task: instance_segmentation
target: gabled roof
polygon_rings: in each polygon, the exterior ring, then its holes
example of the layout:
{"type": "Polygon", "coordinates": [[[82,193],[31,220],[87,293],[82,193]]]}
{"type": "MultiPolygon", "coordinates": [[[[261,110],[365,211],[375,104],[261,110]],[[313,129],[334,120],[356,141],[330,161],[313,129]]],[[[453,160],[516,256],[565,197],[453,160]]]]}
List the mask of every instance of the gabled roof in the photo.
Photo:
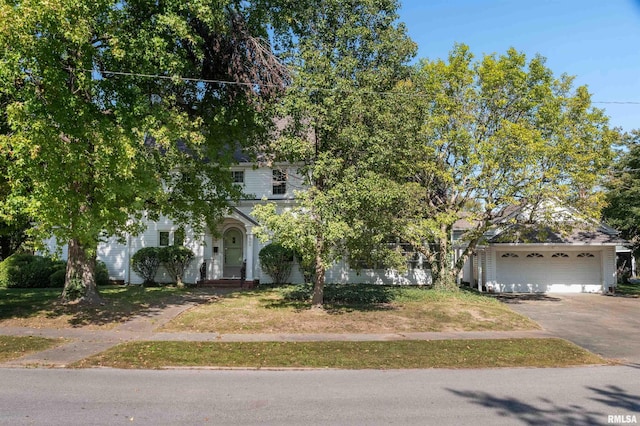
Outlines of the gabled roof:
{"type": "Polygon", "coordinates": [[[243,219],[249,223],[253,225],[258,226],[260,225],[257,221],[248,215],[244,213],[235,207],[232,207],[232,211],[243,219]]]}
{"type": "Polygon", "coordinates": [[[584,244],[609,245],[624,245],[629,243],[618,236],[618,232],[606,225],[602,224],[592,229],[588,229],[584,227],[576,227],[566,232],[555,230],[547,225],[515,224],[509,226],[487,241],[491,244],[509,243],[514,244],[518,243],[527,244],[569,244],[580,245],[584,244]]]}

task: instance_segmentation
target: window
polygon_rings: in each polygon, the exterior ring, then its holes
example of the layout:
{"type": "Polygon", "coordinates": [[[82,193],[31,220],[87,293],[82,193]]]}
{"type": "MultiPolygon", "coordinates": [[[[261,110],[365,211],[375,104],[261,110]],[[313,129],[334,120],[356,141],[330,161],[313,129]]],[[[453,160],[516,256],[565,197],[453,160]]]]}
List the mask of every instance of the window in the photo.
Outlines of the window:
{"type": "Polygon", "coordinates": [[[540,253],[535,252],[527,254],[526,258],[541,258],[545,257],[540,253]]]}
{"type": "Polygon", "coordinates": [[[240,170],[242,171],[233,171],[231,172],[232,176],[232,182],[241,184],[244,183],[244,171],[240,170]]]}
{"type": "Polygon", "coordinates": [[[550,257],[555,258],[567,258],[570,256],[566,253],[558,252],[559,253],[555,253],[550,257]]]}
{"type": "Polygon", "coordinates": [[[178,246],[184,245],[185,237],[185,233],[183,228],[179,228],[173,232],[167,231],[159,231],[159,241],[158,245],[162,247],[168,246],[172,244],[178,246]],[[173,241],[171,241],[171,236],[173,236],[173,241]]]}
{"type": "Polygon", "coordinates": [[[505,258],[517,258],[519,257],[518,254],[514,253],[505,253],[500,257],[505,258]]]}
{"type": "Polygon", "coordinates": [[[286,194],[286,190],[287,190],[286,186],[287,176],[285,171],[279,170],[273,170],[272,193],[275,195],[279,195],[286,194]]]}
{"type": "Polygon", "coordinates": [[[576,256],[579,258],[593,258],[594,256],[594,254],[586,252],[582,252],[584,253],[580,253],[576,256]]]}
{"type": "Polygon", "coordinates": [[[170,235],[169,231],[160,231],[159,234],[159,246],[169,246],[169,235],[170,235]]]}

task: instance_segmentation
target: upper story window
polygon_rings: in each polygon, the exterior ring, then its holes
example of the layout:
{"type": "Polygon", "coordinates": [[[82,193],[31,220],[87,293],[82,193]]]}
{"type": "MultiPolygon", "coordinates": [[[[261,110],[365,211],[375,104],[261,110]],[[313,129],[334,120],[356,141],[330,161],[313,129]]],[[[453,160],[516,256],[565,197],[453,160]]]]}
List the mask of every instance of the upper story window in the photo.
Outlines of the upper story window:
{"type": "Polygon", "coordinates": [[[286,194],[287,188],[286,186],[287,182],[287,175],[285,171],[275,169],[277,170],[273,170],[272,193],[275,195],[279,195],[286,194]]]}
{"type": "Polygon", "coordinates": [[[244,183],[244,171],[240,170],[241,171],[231,171],[232,177],[232,182],[235,183],[240,183],[240,184],[244,183]]]}

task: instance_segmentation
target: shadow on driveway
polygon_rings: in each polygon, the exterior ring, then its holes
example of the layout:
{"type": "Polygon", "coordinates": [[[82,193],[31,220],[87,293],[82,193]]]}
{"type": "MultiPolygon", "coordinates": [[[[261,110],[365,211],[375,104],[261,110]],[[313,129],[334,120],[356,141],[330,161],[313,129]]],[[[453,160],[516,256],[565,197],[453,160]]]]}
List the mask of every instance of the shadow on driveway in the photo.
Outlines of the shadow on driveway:
{"type": "Polygon", "coordinates": [[[495,294],[495,298],[505,303],[512,304],[518,304],[530,301],[558,302],[562,300],[557,297],[553,297],[546,294],[540,293],[517,294],[499,293],[500,294],[495,294]]]}

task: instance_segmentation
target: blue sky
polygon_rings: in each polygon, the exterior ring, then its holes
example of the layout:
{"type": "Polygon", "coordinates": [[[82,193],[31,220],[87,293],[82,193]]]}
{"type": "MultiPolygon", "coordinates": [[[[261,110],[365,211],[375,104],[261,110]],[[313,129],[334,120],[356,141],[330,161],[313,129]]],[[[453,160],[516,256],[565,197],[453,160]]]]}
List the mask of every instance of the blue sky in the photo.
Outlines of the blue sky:
{"type": "Polygon", "coordinates": [[[419,46],[418,58],[446,58],[455,42],[468,44],[476,57],[492,53],[503,53],[511,46],[531,57],[537,53],[547,58],[547,66],[558,76],[563,73],[576,76],[575,85],[587,85],[594,102],[637,102],[637,104],[613,104],[595,103],[596,107],[605,109],[612,125],[621,127],[625,130],[640,129],[640,0],[410,0],[401,0],[400,18],[407,26],[411,37],[419,46]]]}

